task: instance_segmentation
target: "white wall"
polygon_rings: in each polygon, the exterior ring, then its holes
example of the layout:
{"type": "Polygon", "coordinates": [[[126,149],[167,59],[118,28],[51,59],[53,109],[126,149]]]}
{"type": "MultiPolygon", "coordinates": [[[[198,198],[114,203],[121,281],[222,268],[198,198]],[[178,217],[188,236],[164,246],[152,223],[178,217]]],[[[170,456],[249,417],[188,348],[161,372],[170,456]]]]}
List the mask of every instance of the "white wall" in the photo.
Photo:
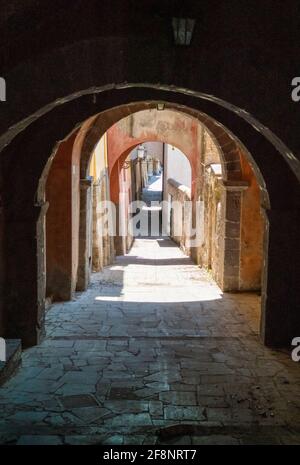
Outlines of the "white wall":
{"type": "Polygon", "coordinates": [[[191,188],[191,167],[189,162],[186,156],[178,149],[168,144],[165,144],[165,171],[166,169],[165,178],[166,180],[171,178],[183,185],[188,186],[186,187],[191,188]]]}

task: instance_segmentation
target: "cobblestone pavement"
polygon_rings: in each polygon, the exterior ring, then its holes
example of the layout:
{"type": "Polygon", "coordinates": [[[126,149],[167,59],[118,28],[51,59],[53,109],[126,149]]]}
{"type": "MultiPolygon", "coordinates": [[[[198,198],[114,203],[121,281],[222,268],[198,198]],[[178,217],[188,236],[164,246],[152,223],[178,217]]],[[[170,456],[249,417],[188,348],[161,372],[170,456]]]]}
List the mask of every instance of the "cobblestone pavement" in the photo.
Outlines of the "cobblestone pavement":
{"type": "Polygon", "coordinates": [[[38,346],[24,351],[22,365],[17,374],[0,389],[0,406],[1,412],[0,433],[1,443],[35,444],[239,444],[300,443],[300,419],[299,364],[292,362],[289,354],[270,350],[262,346],[257,338],[260,298],[253,294],[223,294],[206,273],[194,265],[170,240],[138,239],[128,256],[118,258],[115,264],[96,274],[88,291],[77,295],[73,301],[53,305],[47,315],[47,338],[38,346]]]}

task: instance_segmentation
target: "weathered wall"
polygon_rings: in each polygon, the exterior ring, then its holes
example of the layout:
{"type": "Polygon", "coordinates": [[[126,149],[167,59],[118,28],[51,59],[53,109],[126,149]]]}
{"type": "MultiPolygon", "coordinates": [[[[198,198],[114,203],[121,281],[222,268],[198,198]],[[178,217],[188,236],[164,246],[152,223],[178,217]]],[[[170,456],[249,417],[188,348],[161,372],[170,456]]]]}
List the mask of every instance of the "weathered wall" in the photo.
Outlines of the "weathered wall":
{"type": "Polygon", "coordinates": [[[243,191],[242,199],[241,220],[241,256],[240,279],[240,290],[244,289],[257,290],[261,289],[262,281],[262,271],[264,256],[263,244],[264,238],[265,220],[261,206],[261,195],[259,186],[251,168],[242,155],[241,159],[243,175],[243,179],[248,183],[248,188],[243,191]]]}
{"type": "Polygon", "coordinates": [[[195,252],[197,262],[202,266],[211,270],[214,278],[222,289],[224,285],[223,274],[224,276],[224,254],[225,240],[223,223],[225,219],[224,211],[226,199],[225,194],[221,186],[221,182],[223,175],[220,153],[215,143],[209,133],[203,129],[201,136],[201,144],[200,161],[198,175],[199,180],[197,190],[198,195],[197,199],[203,202],[203,238],[202,243],[195,252]]]}
{"type": "Polygon", "coordinates": [[[105,266],[111,263],[114,257],[113,242],[111,237],[109,236],[107,223],[103,208],[103,202],[110,201],[107,156],[107,134],[105,133],[98,143],[91,158],[89,174],[93,179],[93,192],[92,207],[93,211],[92,252],[92,267],[93,271],[100,271],[105,266]]]}
{"type": "MultiPolygon", "coordinates": [[[[223,214],[225,199],[224,192],[222,188],[222,176],[220,164],[213,163],[205,169],[204,174],[202,198],[204,203],[204,228],[203,245],[198,248],[198,259],[202,265],[212,271],[212,275],[218,284],[223,288],[224,260],[224,256],[225,238],[223,232],[222,223],[224,220],[223,214]]],[[[209,154],[210,161],[212,159],[209,154]]]]}
{"type": "MultiPolygon", "coordinates": [[[[187,253],[191,254],[194,260],[201,265],[211,270],[214,277],[223,290],[259,290],[261,286],[263,255],[264,220],[261,213],[260,202],[260,190],[253,171],[245,158],[245,154],[240,149],[240,157],[242,165],[241,185],[224,186],[224,167],[222,170],[223,161],[219,149],[208,132],[204,129],[202,135],[199,129],[199,154],[200,162],[195,187],[197,199],[204,202],[204,232],[202,245],[189,249],[186,245],[185,237],[175,239],[187,253]]],[[[165,184],[167,188],[165,192],[165,200],[172,189],[174,198],[183,201],[178,190],[175,196],[174,186],[169,186],[167,180],[171,178],[181,182],[183,168],[179,169],[180,175],[172,172],[171,159],[170,166],[165,172],[165,184]],[[172,175],[166,174],[169,170],[172,175]]],[[[168,164],[168,155],[166,159],[168,164]]]]}
{"type": "Polygon", "coordinates": [[[159,141],[171,144],[179,149],[185,154],[189,161],[191,166],[192,178],[195,174],[198,158],[198,132],[200,129],[200,124],[194,119],[182,113],[175,112],[170,110],[159,111],[152,109],[138,112],[123,119],[108,130],[109,150],[109,165],[111,170],[119,156],[128,149],[146,141],[159,141]]]}
{"type": "Polygon", "coordinates": [[[206,168],[204,176],[205,181],[203,189],[205,204],[205,225],[206,231],[205,238],[205,245],[200,251],[200,262],[207,266],[212,268],[214,276],[219,283],[224,283],[224,277],[220,273],[220,268],[216,266],[217,260],[224,261],[224,247],[230,245],[232,254],[239,253],[239,290],[259,290],[261,286],[263,257],[263,243],[265,222],[261,210],[261,196],[259,187],[253,171],[248,163],[242,150],[240,150],[240,157],[242,169],[241,181],[245,182],[245,189],[242,185],[241,198],[239,202],[230,206],[226,200],[228,196],[222,187],[221,178],[221,164],[222,160],[216,146],[208,132],[204,130],[204,140],[202,158],[202,163],[206,168]],[[237,228],[236,236],[229,239],[219,223],[225,220],[226,213],[235,216],[235,209],[240,209],[240,218],[237,228]],[[220,239],[223,235],[223,245],[220,239]]]}

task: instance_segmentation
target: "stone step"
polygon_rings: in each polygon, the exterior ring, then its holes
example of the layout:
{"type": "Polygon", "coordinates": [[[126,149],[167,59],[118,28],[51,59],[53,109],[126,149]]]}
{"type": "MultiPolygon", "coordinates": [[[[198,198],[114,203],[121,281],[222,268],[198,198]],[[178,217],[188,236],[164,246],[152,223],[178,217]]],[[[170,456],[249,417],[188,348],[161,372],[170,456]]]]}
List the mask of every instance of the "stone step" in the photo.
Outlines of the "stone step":
{"type": "Polygon", "coordinates": [[[19,366],[21,362],[21,358],[22,348],[20,339],[6,339],[6,361],[0,361],[0,386],[4,384],[15,372],[19,366]]]}

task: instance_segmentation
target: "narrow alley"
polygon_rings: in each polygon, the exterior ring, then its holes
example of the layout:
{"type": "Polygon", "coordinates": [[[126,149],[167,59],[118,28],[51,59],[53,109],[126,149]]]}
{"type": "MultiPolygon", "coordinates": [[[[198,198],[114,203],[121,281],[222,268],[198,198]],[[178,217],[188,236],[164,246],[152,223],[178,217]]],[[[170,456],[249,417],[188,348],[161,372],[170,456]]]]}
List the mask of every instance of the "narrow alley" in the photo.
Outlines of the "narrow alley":
{"type": "Polygon", "coordinates": [[[16,375],[1,388],[0,399],[1,424],[0,435],[1,443],[34,444],[211,444],[299,443],[299,391],[300,373],[297,365],[291,361],[289,354],[272,351],[260,344],[258,337],[259,311],[259,297],[252,293],[223,294],[207,273],[194,264],[171,240],[164,238],[137,238],[130,253],[116,259],[115,263],[92,275],[92,282],[86,292],[76,294],[72,301],[53,304],[46,316],[46,337],[42,343],[23,352],[22,365],[16,375]]]}

